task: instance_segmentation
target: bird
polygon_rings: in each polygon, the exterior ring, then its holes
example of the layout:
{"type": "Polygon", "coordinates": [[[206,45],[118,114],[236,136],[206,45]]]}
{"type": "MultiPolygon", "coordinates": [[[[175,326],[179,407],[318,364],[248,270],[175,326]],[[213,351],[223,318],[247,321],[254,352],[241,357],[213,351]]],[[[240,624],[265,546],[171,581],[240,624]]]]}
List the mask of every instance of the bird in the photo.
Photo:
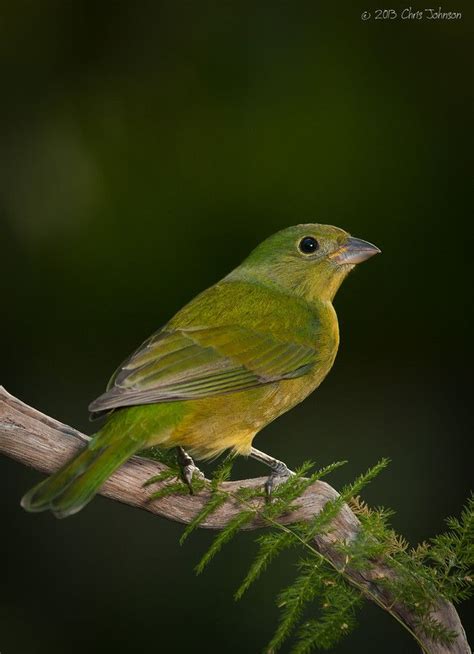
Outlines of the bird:
{"type": "Polygon", "coordinates": [[[381,251],[378,247],[335,226],[310,223],[292,226],[275,233],[258,245],[240,265],[215,284],[196,296],[124,361],[110,379],[105,392],[88,405],[92,418],[105,417],[105,423],[77,456],[25,494],[21,502],[23,509],[32,512],[50,510],[56,517],[63,518],[77,513],[93,498],[107,478],[135,453],[154,446],[167,450],[175,448],[182,479],[192,489],[193,476],[203,476],[194,460],[212,459],[227,451],[253,458],[270,468],[265,490],[269,498],[273,489],[292,474],[287,464],[253,447],[254,437],[267,425],[302,401],[319,386],[333,365],[339,347],[339,328],[333,300],[342,282],[355,266],[381,251]]]}

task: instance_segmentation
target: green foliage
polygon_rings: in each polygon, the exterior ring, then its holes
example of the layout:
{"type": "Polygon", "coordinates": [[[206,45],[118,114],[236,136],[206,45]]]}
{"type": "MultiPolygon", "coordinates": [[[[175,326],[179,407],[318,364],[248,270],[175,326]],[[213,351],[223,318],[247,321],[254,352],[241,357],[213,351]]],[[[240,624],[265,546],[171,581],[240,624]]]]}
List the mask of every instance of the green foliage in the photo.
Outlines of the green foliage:
{"type": "Polygon", "coordinates": [[[467,599],[473,594],[473,587],[472,570],[474,566],[474,496],[471,495],[459,519],[451,517],[446,520],[448,531],[433,538],[424,553],[424,559],[430,562],[436,578],[436,586],[441,594],[452,601],[459,602],[467,599]]]}
{"type": "MultiPolygon", "coordinates": [[[[172,483],[168,483],[156,492],[150,496],[150,500],[155,500],[175,494],[188,494],[190,490],[188,485],[183,482],[181,478],[181,471],[177,463],[176,455],[170,451],[158,449],[156,446],[140,452],[140,456],[157,461],[167,466],[167,468],[163,470],[158,474],[148,479],[142,486],[146,487],[156,483],[165,482],[175,479],[176,481],[172,483]]],[[[191,482],[193,493],[203,489],[205,485],[205,481],[195,476],[191,482]]],[[[200,520],[202,521],[206,515],[200,520]]]]}
{"type": "Polygon", "coordinates": [[[361,475],[351,484],[344,487],[339,495],[335,500],[328,502],[318,514],[302,528],[306,540],[310,541],[315,535],[324,531],[338,514],[344,504],[348,502],[351,498],[358,495],[364,487],[372,481],[389,463],[389,459],[383,459],[365,473],[361,475]]]}
{"type": "Polygon", "coordinates": [[[201,510],[187,526],[180,539],[181,546],[192,532],[198,527],[214,512],[227,501],[228,497],[226,493],[220,491],[219,487],[221,483],[229,478],[231,473],[234,458],[233,454],[224,459],[215,471],[210,485],[211,497],[201,510]]]}
{"type": "Polygon", "coordinates": [[[182,545],[192,532],[198,527],[213,513],[228,500],[227,494],[216,491],[212,495],[208,502],[203,507],[199,513],[195,517],[186,527],[180,539],[180,544],[182,545]]]}
{"type": "MultiPolygon", "coordinates": [[[[301,654],[330,649],[356,626],[356,612],[366,596],[382,605],[381,600],[365,587],[358,588],[353,578],[348,582],[347,570],[360,571],[379,566],[378,583],[390,590],[391,606],[382,606],[396,617],[393,608],[398,603],[404,604],[417,619],[417,629],[440,643],[450,643],[455,635],[434,618],[432,612],[441,598],[456,602],[467,599],[472,593],[474,554],[474,497],[470,498],[459,519],[449,517],[446,532],[410,549],[406,540],[392,529],[389,522],[392,512],[384,508],[371,509],[358,495],[390,462],[385,458],[344,487],[338,497],[328,502],[311,521],[286,526],[279,521],[282,516],[298,508],[298,500],[308,487],[346,462],[337,462],[311,473],[312,463],[307,462],[283,484],[275,489],[271,502],[262,503],[263,490],[245,487],[232,492],[223,488],[221,483],[230,477],[234,457],[228,457],[216,470],[211,481],[206,483],[210,498],[183,533],[181,543],[214,512],[230,499],[239,502],[242,508],[215,537],[211,545],[196,567],[196,572],[200,574],[217,553],[243,528],[257,518],[273,529],[257,537],[257,552],[244,579],[234,595],[238,600],[283,551],[292,548],[299,553],[296,578],[278,595],[277,604],[280,609],[280,621],[272,638],[265,651],[269,654],[277,652],[289,638],[293,639],[292,654],[301,654]],[[314,539],[329,533],[334,520],[345,504],[349,505],[362,524],[357,536],[351,543],[338,543],[337,548],[342,564],[331,560],[317,550],[314,539]]],[[[155,495],[162,496],[173,492],[183,492],[184,483],[178,482],[168,484],[155,495]]],[[[165,471],[148,482],[165,481],[177,475],[172,471],[165,471]]]]}
{"type": "MultiPolygon", "coordinates": [[[[280,515],[296,508],[294,501],[311,485],[347,462],[336,462],[317,471],[308,478],[303,477],[314,465],[310,462],[305,462],[287,482],[275,490],[271,503],[266,504],[262,511],[263,516],[268,520],[274,520],[280,515]]],[[[273,559],[284,550],[299,542],[292,530],[280,530],[267,533],[257,538],[259,549],[255,558],[244,580],[235,593],[235,598],[239,600],[248,589],[260,576],[266,569],[273,559]]]]}
{"type": "Polygon", "coordinates": [[[290,531],[279,531],[275,530],[265,534],[257,538],[259,549],[245,578],[235,594],[235,599],[240,599],[248,589],[260,576],[267,568],[268,566],[282,551],[295,544],[295,539],[294,534],[290,531]]]}
{"type": "Polygon", "coordinates": [[[332,580],[329,576],[323,584],[320,602],[322,609],[318,619],[312,619],[304,623],[299,630],[298,639],[293,650],[293,654],[308,654],[316,649],[329,650],[342,638],[348,634],[356,625],[355,613],[363,601],[361,594],[349,586],[340,575],[334,574],[332,580]]]}
{"type": "Polygon", "coordinates": [[[418,617],[418,627],[427,635],[435,640],[445,643],[452,641],[454,635],[431,616],[430,612],[441,598],[457,603],[471,596],[473,589],[472,571],[474,564],[474,501],[471,496],[462,512],[460,519],[452,518],[446,520],[449,530],[414,548],[409,549],[407,542],[390,528],[387,520],[391,513],[384,509],[372,510],[357,497],[352,502],[352,508],[361,521],[363,528],[357,541],[350,549],[351,567],[366,568],[374,558],[386,561],[396,572],[396,576],[380,580],[390,589],[395,600],[407,606],[418,617]]]}
{"type": "Polygon", "coordinates": [[[303,611],[308,604],[314,600],[317,595],[321,593],[322,585],[324,582],[323,563],[322,559],[317,561],[311,560],[303,560],[299,562],[298,567],[300,573],[292,584],[282,591],[277,600],[277,604],[281,611],[281,618],[277,629],[273,637],[268,646],[268,651],[273,652],[277,651],[289,636],[302,617],[303,611]]]}
{"type": "Polygon", "coordinates": [[[167,468],[163,470],[158,474],[148,479],[142,486],[147,487],[156,483],[169,482],[174,479],[177,481],[165,485],[159,490],[150,496],[150,500],[156,500],[174,494],[184,494],[189,492],[189,488],[180,480],[180,471],[177,465],[176,456],[167,451],[153,447],[139,453],[142,456],[157,461],[167,466],[167,468]]]}
{"type": "Polygon", "coordinates": [[[305,654],[317,649],[329,649],[355,627],[355,611],[362,601],[360,593],[350,587],[338,573],[321,557],[313,558],[298,562],[299,574],[293,583],[280,593],[277,604],[281,609],[281,618],[277,629],[266,650],[269,654],[278,651],[296,628],[296,641],[292,651],[299,654],[305,654]],[[318,614],[317,619],[302,620],[305,608],[312,603],[312,610],[318,614]]]}
{"type": "Polygon", "coordinates": [[[170,468],[164,470],[158,474],[148,479],[143,485],[145,487],[157,483],[171,479],[176,477],[178,473],[174,470],[170,468]]]}
{"type": "Polygon", "coordinates": [[[246,510],[238,514],[227,524],[225,528],[220,531],[213,541],[210,547],[197,565],[195,569],[198,574],[202,573],[204,569],[216,554],[220,551],[224,544],[228,542],[249,522],[254,518],[255,514],[253,510],[246,510]]]}
{"type": "Polygon", "coordinates": [[[189,489],[184,483],[180,481],[176,481],[176,482],[165,485],[161,489],[154,493],[150,495],[149,500],[155,500],[160,499],[171,495],[182,494],[189,494],[189,489]]]}
{"type": "Polygon", "coordinates": [[[272,501],[266,504],[261,511],[264,518],[270,522],[282,515],[296,509],[298,505],[294,503],[305,491],[309,487],[341,466],[345,465],[346,461],[341,461],[329,465],[315,472],[308,477],[303,476],[315,465],[310,462],[305,462],[287,481],[276,488],[272,494],[272,501]]]}
{"type": "Polygon", "coordinates": [[[155,446],[153,446],[140,452],[139,455],[142,457],[157,461],[167,466],[173,470],[177,472],[179,470],[178,466],[175,452],[171,449],[161,449],[155,446]]]}

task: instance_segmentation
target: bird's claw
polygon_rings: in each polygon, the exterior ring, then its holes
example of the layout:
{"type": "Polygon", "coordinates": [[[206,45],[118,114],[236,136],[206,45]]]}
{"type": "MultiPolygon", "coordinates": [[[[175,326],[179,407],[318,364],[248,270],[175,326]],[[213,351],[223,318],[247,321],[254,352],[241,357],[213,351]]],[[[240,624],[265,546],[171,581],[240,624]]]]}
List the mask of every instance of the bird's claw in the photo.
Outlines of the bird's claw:
{"type": "Polygon", "coordinates": [[[264,484],[264,488],[267,502],[271,500],[272,492],[280,485],[288,480],[295,473],[288,468],[284,462],[277,461],[270,475],[264,484]]]}
{"type": "Polygon", "coordinates": [[[189,488],[190,494],[194,493],[192,482],[193,478],[196,477],[199,479],[204,479],[204,475],[200,469],[193,463],[183,466],[181,470],[183,479],[186,484],[189,488]]]}
{"type": "Polygon", "coordinates": [[[204,475],[200,469],[196,466],[191,456],[182,448],[178,447],[177,457],[179,466],[180,466],[182,478],[185,483],[189,488],[190,494],[194,493],[192,485],[192,481],[194,476],[200,479],[204,479],[204,475]]]}

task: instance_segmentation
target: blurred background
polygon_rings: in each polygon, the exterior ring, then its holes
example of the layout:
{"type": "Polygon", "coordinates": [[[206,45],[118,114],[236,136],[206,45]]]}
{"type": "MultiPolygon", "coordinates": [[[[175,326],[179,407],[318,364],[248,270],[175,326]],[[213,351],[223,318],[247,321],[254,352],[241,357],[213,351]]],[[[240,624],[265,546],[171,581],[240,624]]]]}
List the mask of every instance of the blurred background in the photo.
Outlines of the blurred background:
{"type": "MultiPolygon", "coordinates": [[[[13,394],[44,412],[91,434],[86,404],[100,394],[116,365],[197,293],[229,272],[261,239],[292,223],[312,221],[335,224],[377,244],[384,253],[352,273],[336,298],[342,338],[338,359],[328,379],[311,398],[265,430],[255,444],[294,467],[309,457],[321,466],[342,458],[350,462],[328,480],[337,488],[386,455],[393,463],[363,495],[368,502],[395,509],[394,525],[414,544],[441,531],[445,516],[459,513],[472,481],[467,386],[472,373],[467,363],[472,338],[467,314],[472,301],[472,16],[466,3],[448,3],[464,15],[459,21],[361,21],[360,13],[373,7],[294,3],[70,2],[45,0],[38,2],[3,2],[0,9],[0,170],[0,206],[4,276],[2,383],[13,394]]],[[[180,548],[181,526],[99,497],[76,517],[61,522],[48,515],[28,515],[19,508],[19,497],[42,476],[3,457],[0,464],[2,538],[1,542],[0,647],[2,654],[158,651],[260,652],[274,631],[278,613],[273,597],[294,575],[292,556],[280,560],[239,604],[231,598],[255,551],[253,535],[241,534],[200,578],[192,570],[213,535],[202,531],[180,548]]],[[[336,652],[418,652],[399,624],[369,604],[361,612],[359,629],[336,648],[336,652]]],[[[243,460],[235,469],[236,478],[264,474],[256,463],[243,460]]],[[[460,607],[468,631],[469,608],[460,607]]]]}

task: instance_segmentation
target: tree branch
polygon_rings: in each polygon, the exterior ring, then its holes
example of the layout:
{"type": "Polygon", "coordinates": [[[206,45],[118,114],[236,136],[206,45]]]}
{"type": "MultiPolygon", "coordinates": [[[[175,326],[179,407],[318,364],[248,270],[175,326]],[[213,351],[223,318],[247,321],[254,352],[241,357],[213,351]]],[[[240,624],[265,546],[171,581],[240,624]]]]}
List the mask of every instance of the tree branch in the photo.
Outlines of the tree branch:
{"type": "MultiPolygon", "coordinates": [[[[432,617],[458,636],[449,645],[431,641],[418,626],[416,616],[404,605],[395,601],[381,580],[396,578],[396,572],[385,563],[375,560],[369,570],[362,571],[344,567],[343,558],[337,547],[338,542],[351,542],[357,535],[360,528],[359,520],[346,504],[333,521],[329,532],[316,536],[312,545],[338,569],[342,571],[347,581],[357,587],[369,598],[391,614],[411,632],[425,652],[431,654],[471,654],[462,624],[453,605],[441,598],[432,612],[432,617]]],[[[52,473],[79,451],[89,439],[78,431],[43,414],[22,402],[0,387],[0,452],[23,464],[45,473],[52,473]]],[[[189,523],[209,500],[209,491],[203,491],[196,495],[172,495],[151,502],[150,494],[157,491],[163,484],[156,484],[146,488],[143,483],[166,468],[163,464],[135,456],[117,470],[101,489],[100,494],[112,499],[140,508],[169,519],[183,523],[189,523]]],[[[318,514],[326,503],[338,497],[337,491],[324,482],[318,481],[305,491],[301,498],[297,509],[279,518],[281,524],[290,524],[310,519],[318,514]]],[[[226,503],[208,517],[200,526],[212,529],[220,529],[242,509],[239,502],[231,498],[226,503]]],[[[263,478],[224,482],[223,489],[232,493],[242,487],[260,487],[265,482],[263,478]]],[[[263,526],[263,522],[257,519],[246,527],[252,529],[263,526]]]]}

